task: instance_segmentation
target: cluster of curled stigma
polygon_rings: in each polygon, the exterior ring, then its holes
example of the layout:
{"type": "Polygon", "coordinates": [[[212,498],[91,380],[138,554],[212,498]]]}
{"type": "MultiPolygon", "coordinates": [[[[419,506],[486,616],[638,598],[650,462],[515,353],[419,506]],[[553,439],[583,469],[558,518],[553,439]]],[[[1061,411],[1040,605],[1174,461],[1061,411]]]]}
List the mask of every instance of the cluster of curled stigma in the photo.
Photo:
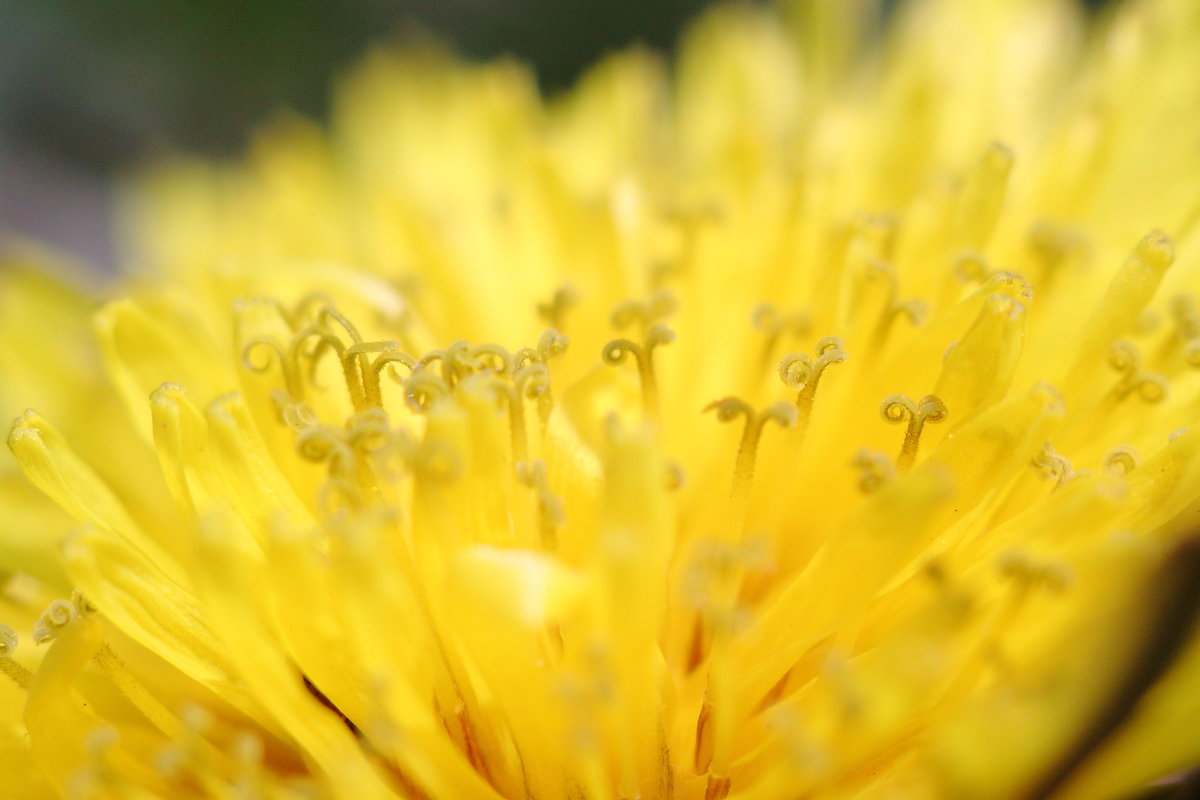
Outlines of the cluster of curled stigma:
{"type": "MultiPolygon", "coordinates": [[[[492,398],[509,422],[512,466],[520,483],[538,490],[551,518],[562,519],[561,501],[548,491],[545,464],[529,457],[529,412],[543,430],[553,407],[550,365],[567,351],[570,337],[548,327],[533,346],[510,351],[498,344],[477,344],[459,340],[416,356],[405,352],[397,340],[365,341],[357,328],[326,295],[311,294],[289,307],[275,300],[258,301],[275,310],[290,330],[290,338],[252,337],[242,343],[242,365],[252,373],[275,374],[282,385],[270,391],[278,422],[293,429],[298,453],[304,460],[327,466],[320,505],[331,511],[340,503],[355,507],[382,496],[379,482],[401,469],[417,469],[446,480],[458,475],[457,454],[446,442],[419,440],[410,429],[393,427],[385,405],[382,379],[385,375],[398,387],[404,408],[419,417],[456,391],[492,398]],[[323,423],[305,398],[326,388],[317,379],[322,359],[335,360],[353,411],[341,427],[323,423]]],[[[780,360],[777,370],[782,385],[796,392],[793,402],[779,401],[758,413],[736,396],[716,400],[703,410],[714,410],[721,421],[746,418],[736,460],[734,497],[747,491],[762,430],[768,420],[803,433],[809,419],[819,383],[827,368],[848,360],[841,338],[829,335],[816,342],[813,355],[791,351],[780,360]]],[[[665,320],[676,308],[673,294],[659,289],[645,301],[624,301],[609,317],[615,330],[628,334],[605,343],[599,358],[614,367],[631,358],[636,370],[646,421],[660,416],[654,351],[676,338],[665,320]]],[[[880,410],[886,422],[908,422],[899,458],[886,468],[889,475],[911,468],[924,424],[943,421],[948,411],[936,396],[925,396],[918,404],[899,394],[884,399],[880,410]]],[[[770,355],[782,338],[798,339],[809,332],[809,317],[803,311],[781,316],[767,303],[755,308],[751,323],[764,337],[764,353],[770,355]]],[[[564,311],[580,301],[574,290],[560,289],[538,312],[562,325],[564,311]]],[[[666,463],[668,485],[680,485],[684,478],[677,463],[666,463]]],[[[170,383],[159,390],[163,395],[184,390],[170,383]]],[[[889,305],[887,319],[897,312],[889,305]]]]}
{"type": "MultiPolygon", "coordinates": [[[[461,339],[417,355],[405,351],[401,340],[367,340],[326,294],[308,294],[290,307],[274,300],[248,301],[273,309],[288,331],[287,337],[251,336],[242,340],[242,365],[251,372],[278,377],[271,396],[278,422],[292,428],[300,457],[328,469],[320,504],[330,510],[339,504],[359,507],[385,495],[379,482],[407,468],[449,481],[461,472],[454,444],[394,427],[384,401],[383,376],[397,386],[403,407],[420,417],[457,392],[489,399],[507,420],[513,477],[538,494],[546,544],[555,540],[551,528],[561,524],[565,507],[551,489],[545,463],[530,456],[530,423],[543,437],[555,403],[551,382],[551,364],[565,354],[570,339],[562,333],[568,312],[586,299],[568,285],[535,310],[542,319],[559,327],[546,329],[534,344],[511,351],[497,344],[472,344],[461,339]],[[322,422],[307,400],[325,388],[318,379],[319,366],[328,358],[338,365],[352,413],[340,427],[322,422]]],[[[826,336],[816,341],[811,354],[794,350],[780,358],[776,371],[783,386],[795,392],[793,401],[778,401],[757,412],[739,397],[724,397],[704,407],[723,421],[745,418],[734,466],[733,506],[746,502],[762,431],[769,420],[796,431],[793,441],[803,441],[821,380],[829,368],[849,359],[842,337],[826,336]]],[[[667,322],[679,302],[669,290],[660,288],[643,301],[627,300],[611,311],[610,324],[622,335],[604,344],[598,361],[616,367],[632,361],[640,390],[642,419],[649,422],[678,415],[676,410],[660,408],[655,352],[677,336],[667,322]]],[[[955,411],[933,392],[917,400],[900,393],[881,400],[878,411],[884,422],[904,426],[896,457],[862,447],[847,466],[859,473],[858,487],[868,494],[914,467],[925,426],[945,422],[955,411]]],[[[988,316],[1020,320],[1034,297],[1029,280],[1008,271],[990,271],[980,255],[969,253],[954,263],[953,280],[976,289],[985,309],[964,343],[956,340],[945,350],[942,383],[952,382],[954,361],[968,346],[986,344],[988,316]]],[[[1110,340],[1107,361],[1118,376],[1104,400],[1081,416],[1092,421],[1132,395],[1150,404],[1163,400],[1170,388],[1165,373],[1147,371],[1139,346],[1124,338],[1110,340]]],[[[879,312],[863,341],[872,360],[884,350],[891,324],[900,314],[919,327],[928,312],[925,300],[897,301],[896,276],[886,262],[874,257],[862,262],[862,291],[870,294],[872,283],[884,286],[879,312]]],[[[1190,296],[1179,295],[1170,302],[1173,324],[1153,356],[1168,369],[1200,366],[1200,317],[1190,296]]],[[[762,360],[770,360],[782,341],[806,339],[818,314],[803,311],[781,312],[767,302],[755,307],[749,323],[762,337],[762,360]]],[[[1030,250],[1051,269],[1069,253],[1068,234],[1038,226],[1030,235],[1030,250]]],[[[1039,475],[1060,484],[1077,476],[1068,460],[1047,441],[1031,463],[1039,475]]],[[[894,235],[885,219],[862,218],[851,225],[871,248],[894,235]]],[[[1130,260],[1169,260],[1170,245],[1161,234],[1151,233],[1130,260]]],[[[1138,457],[1122,444],[1105,456],[1104,469],[1122,475],[1135,468],[1138,457]]],[[[668,486],[681,486],[684,474],[676,462],[666,463],[668,486]]],[[[1148,311],[1138,323],[1141,334],[1155,330],[1160,320],[1148,311]]],[[[182,392],[180,386],[164,385],[159,393],[182,392]]]]}
{"type": "MultiPolygon", "coordinates": [[[[543,427],[553,405],[549,364],[564,354],[570,339],[552,328],[546,329],[533,347],[523,347],[513,352],[494,344],[473,345],[460,339],[416,357],[401,350],[398,341],[364,341],[355,325],[334,307],[329,297],[308,296],[290,310],[272,301],[293,332],[289,341],[258,337],[243,343],[243,366],[260,374],[278,368],[285,386],[271,392],[278,420],[295,431],[297,450],[304,460],[327,465],[328,479],[321,491],[327,510],[340,502],[356,507],[382,496],[379,481],[395,474],[397,469],[414,469],[446,481],[459,474],[458,455],[446,442],[417,441],[408,429],[393,428],[383,402],[382,376],[386,374],[399,387],[405,408],[420,417],[457,391],[492,400],[506,413],[511,433],[510,451],[517,475],[523,483],[538,490],[549,505],[558,503],[546,488],[544,464],[529,460],[527,427],[530,407],[543,427]],[[323,424],[305,399],[312,389],[318,389],[317,372],[321,359],[332,356],[336,359],[354,412],[341,427],[323,424]]],[[[648,380],[653,380],[652,367],[647,365],[648,380]]],[[[620,341],[612,345],[620,352],[620,341]]]]}

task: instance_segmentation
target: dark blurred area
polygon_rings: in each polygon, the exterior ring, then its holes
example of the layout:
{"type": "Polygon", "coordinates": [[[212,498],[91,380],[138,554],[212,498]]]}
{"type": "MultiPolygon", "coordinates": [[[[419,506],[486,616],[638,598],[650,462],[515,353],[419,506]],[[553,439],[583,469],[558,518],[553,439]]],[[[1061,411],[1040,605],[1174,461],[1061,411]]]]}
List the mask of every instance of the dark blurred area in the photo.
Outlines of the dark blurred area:
{"type": "Polygon", "coordinates": [[[599,55],[638,42],[669,51],[686,22],[711,0],[57,0],[0,0],[0,233],[16,233],[50,242],[105,266],[110,260],[108,187],[113,174],[159,150],[177,149],[213,155],[237,153],[254,127],[282,108],[320,119],[327,107],[330,78],[349,66],[372,43],[390,41],[412,28],[427,30],[467,57],[483,59],[509,53],[534,66],[543,89],[550,92],[566,87],[599,55]]]}
{"type": "Polygon", "coordinates": [[[177,149],[219,156],[238,152],[255,126],[282,108],[320,119],[328,107],[330,78],[351,65],[372,43],[391,41],[412,29],[429,32],[469,58],[484,59],[509,53],[534,66],[543,89],[553,92],[570,84],[587,65],[606,52],[637,42],[669,50],[685,23],[711,0],[284,0],[0,0],[0,231],[43,239],[106,266],[110,258],[108,185],[112,175],[157,151],[177,149]]]}
{"type": "Polygon", "coordinates": [[[557,0],[219,0],[0,0],[0,126],[7,136],[91,169],[103,169],[161,143],[204,152],[223,153],[239,150],[248,127],[278,106],[318,117],[327,105],[329,77],[351,63],[370,43],[395,37],[403,27],[422,26],[470,57],[487,58],[508,52],[534,64],[546,89],[564,87],[598,55],[637,40],[659,47],[669,47],[684,20],[694,15],[706,0],[612,0],[582,3],[557,0]]]}

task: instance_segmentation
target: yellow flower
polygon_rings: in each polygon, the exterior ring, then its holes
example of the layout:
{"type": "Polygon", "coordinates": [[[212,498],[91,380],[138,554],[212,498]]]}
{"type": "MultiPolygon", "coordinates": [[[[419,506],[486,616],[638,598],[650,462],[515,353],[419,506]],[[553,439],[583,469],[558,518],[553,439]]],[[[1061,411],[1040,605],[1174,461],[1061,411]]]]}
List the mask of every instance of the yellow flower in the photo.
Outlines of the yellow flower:
{"type": "Polygon", "coordinates": [[[432,48],[375,54],[340,86],[329,133],[290,119],[263,133],[242,165],[174,162],[138,182],[128,204],[129,271],[108,303],[37,251],[13,253],[0,276],[0,404],[17,417],[2,479],[0,685],[0,796],[464,799],[1121,798],[1200,760],[1200,649],[1195,613],[1200,602],[1200,332],[1197,186],[1200,182],[1200,9],[1192,0],[1130,1],[1091,23],[1067,0],[918,0],[898,11],[884,43],[873,42],[866,2],[717,7],[691,29],[673,71],[639,50],[609,57],[568,94],[543,102],[527,69],[508,63],[468,67],[432,48]]]}

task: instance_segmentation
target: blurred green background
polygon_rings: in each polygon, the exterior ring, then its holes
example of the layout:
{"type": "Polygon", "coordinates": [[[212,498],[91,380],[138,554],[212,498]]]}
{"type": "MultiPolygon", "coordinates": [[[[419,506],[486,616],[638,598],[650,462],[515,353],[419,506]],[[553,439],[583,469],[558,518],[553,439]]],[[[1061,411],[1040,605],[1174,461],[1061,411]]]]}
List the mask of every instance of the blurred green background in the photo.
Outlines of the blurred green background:
{"type": "Polygon", "coordinates": [[[0,230],[50,242],[108,267],[111,176],[161,150],[180,149],[213,155],[236,154],[257,125],[281,108],[320,118],[327,107],[330,78],[351,64],[371,43],[393,40],[412,28],[429,31],[466,56],[482,59],[508,53],[534,65],[541,83],[548,92],[565,87],[597,56],[637,41],[668,50],[685,22],[711,0],[57,0],[0,0],[0,230]]]}
{"type": "Polygon", "coordinates": [[[319,116],[326,105],[330,75],[347,66],[372,42],[394,38],[405,26],[423,26],[468,56],[485,58],[508,52],[534,64],[546,89],[562,88],[600,54],[636,41],[669,48],[684,21],[697,13],[707,0],[608,0],[599,3],[562,0],[200,0],[0,0],[0,126],[6,135],[92,168],[106,168],[159,143],[219,154],[239,149],[249,127],[280,106],[319,116]]]}
{"type": "Polygon", "coordinates": [[[179,149],[214,155],[237,153],[254,127],[283,107],[320,119],[327,105],[330,77],[347,67],[372,43],[391,40],[413,27],[428,30],[466,56],[483,59],[509,53],[533,65],[545,91],[561,90],[600,55],[638,41],[668,51],[686,23],[713,0],[59,0],[0,0],[0,232],[15,232],[55,243],[101,264],[109,263],[109,188],[112,175],[158,150],[179,149]]]}

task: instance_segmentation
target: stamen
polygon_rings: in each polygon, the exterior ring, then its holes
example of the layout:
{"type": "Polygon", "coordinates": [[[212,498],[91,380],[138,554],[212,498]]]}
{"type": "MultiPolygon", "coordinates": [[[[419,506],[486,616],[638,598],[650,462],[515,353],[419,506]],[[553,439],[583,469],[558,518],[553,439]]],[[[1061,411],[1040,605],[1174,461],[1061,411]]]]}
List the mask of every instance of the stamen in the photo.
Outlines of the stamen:
{"type": "Polygon", "coordinates": [[[868,353],[880,353],[896,320],[902,316],[906,318],[912,326],[917,327],[923,324],[928,315],[928,304],[925,300],[918,298],[911,298],[907,300],[894,302],[884,313],[874,331],[868,353]]]}
{"type": "Polygon", "coordinates": [[[736,397],[727,397],[709,404],[703,411],[715,410],[720,422],[729,422],[743,416],[745,423],[736,459],[732,493],[732,505],[739,518],[744,512],[744,505],[753,477],[759,441],[764,427],[769,420],[787,428],[792,427],[797,423],[798,412],[795,406],[781,401],[756,414],[748,404],[736,397]]]}
{"type": "Polygon", "coordinates": [[[673,205],[663,210],[662,215],[665,220],[677,227],[680,235],[679,250],[675,260],[656,264],[651,274],[652,286],[660,286],[668,279],[676,275],[684,274],[694,261],[695,255],[701,232],[706,225],[715,225],[723,219],[724,212],[717,204],[711,202],[688,205],[673,205]]]}
{"type": "Polygon", "coordinates": [[[611,324],[620,331],[636,322],[643,332],[647,330],[660,320],[673,313],[676,308],[676,303],[673,295],[669,291],[661,290],[651,295],[646,302],[632,300],[626,301],[618,305],[611,315],[611,324]]]}
{"type": "Polygon", "coordinates": [[[858,213],[845,225],[843,261],[869,281],[874,281],[882,277],[888,280],[889,288],[895,288],[895,274],[891,265],[898,227],[895,219],[887,215],[858,213]]]}
{"type": "Polygon", "coordinates": [[[446,349],[436,349],[427,353],[418,360],[417,364],[418,370],[424,370],[436,361],[441,363],[442,380],[448,388],[452,388],[458,380],[474,373],[475,369],[475,363],[470,354],[470,345],[466,341],[459,340],[452,342],[446,349]]]}
{"type": "Polygon", "coordinates": [[[1141,399],[1148,403],[1156,403],[1162,401],[1167,395],[1169,386],[1165,378],[1160,374],[1143,371],[1140,351],[1134,344],[1126,340],[1118,340],[1111,345],[1108,362],[1122,376],[1112,391],[1114,398],[1119,401],[1136,392],[1141,399]]]}
{"type": "Polygon", "coordinates": [[[1008,580],[1009,586],[986,633],[977,646],[981,659],[973,670],[969,670],[955,682],[965,689],[969,677],[978,677],[979,670],[985,663],[999,673],[1004,680],[1011,680],[1014,676],[1014,665],[1005,650],[1006,633],[1014,627],[1032,594],[1039,589],[1058,594],[1070,587],[1072,576],[1067,565],[1033,557],[1020,550],[1008,550],[995,559],[995,566],[1002,577],[1008,580]]]}
{"type": "Polygon", "coordinates": [[[948,417],[948,411],[940,399],[934,395],[926,395],[917,403],[906,395],[896,394],[885,398],[880,407],[880,414],[885,421],[892,424],[908,422],[900,454],[896,462],[896,470],[902,474],[908,472],[915,461],[923,428],[928,423],[940,423],[948,417]]]}
{"type": "Polygon", "coordinates": [[[411,467],[416,474],[434,483],[449,483],[461,477],[464,467],[462,459],[456,448],[448,442],[437,440],[422,442],[411,451],[411,467]]]}
{"type": "Polygon", "coordinates": [[[974,252],[969,252],[960,255],[954,265],[954,276],[963,283],[971,283],[984,284],[991,273],[986,261],[981,254],[974,252]]]}
{"type": "Polygon", "coordinates": [[[400,452],[402,448],[396,431],[392,430],[387,413],[382,408],[371,408],[349,417],[343,429],[314,423],[298,431],[295,443],[300,456],[309,462],[327,465],[327,479],[321,487],[320,503],[328,512],[340,505],[346,505],[357,508],[380,493],[379,477],[389,475],[384,456],[390,453],[400,452]]]}
{"type": "MultiPolygon", "coordinates": [[[[377,341],[375,342],[358,342],[346,348],[342,353],[343,369],[347,377],[347,383],[353,401],[356,395],[355,387],[358,388],[360,403],[356,403],[354,408],[357,413],[369,408],[382,406],[382,398],[379,377],[379,369],[370,357],[373,354],[387,355],[398,351],[398,344],[393,341],[377,341]],[[353,381],[349,376],[354,375],[353,381]]],[[[403,363],[411,361],[411,357],[396,359],[403,363]]]]}
{"type": "Polygon", "coordinates": [[[557,532],[565,522],[565,507],[562,499],[550,491],[544,462],[539,459],[531,461],[520,461],[515,464],[518,478],[522,484],[534,490],[537,496],[539,528],[542,545],[545,550],[552,551],[557,547],[557,532]]]}
{"type": "Polygon", "coordinates": [[[1062,592],[1070,586],[1072,576],[1064,564],[1036,560],[1019,551],[1008,551],[1000,557],[997,565],[1002,575],[1017,582],[1022,592],[1039,587],[1043,587],[1053,592],[1062,592]]]}
{"type": "Polygon", "coordinates": [[[1050,443],[1046,442],[1032,460],[1031,464],[1038,472],[1040,477],[1044,480],[1055,480],[1055,489],[1076,477],[1071,463],[1066,457],[1056,452],[1050,443]]]}
{"type": "Polygon", "coordinates": [[[107,782],[115,779],[120,780],[113,770],[110,757],[112,749],[118,744],[120,739],[118,731],[111,726],[103,725],[92,730],[87,734],[84,741],[85,749],[95,762],[89,766],[96,774],[107,782]]]}
{"type": "Polygon", "coordinates": [[[894,267],[886,261],[872,258],[862,270],[864,287],[860,289],[861,300],[852,304],[862,309],[864,322],[869,322],[873,313],[875,321],[866,350],[871,355],[881,351],[894,324],[899,317],[905,316],[913,326],[920,326],[928,314],[928,303],[918,298],[900,300],[900,285],[894,267]],[[877,289],[869,289],[870,284],[883,282],[884,287],[882,293],[877,289]],[[865,301],[868,290],[875,300],[865,301]]]}
{"type": "Polygon", "coordinates": [[[819,668],[820,679],[826,682],[840,716],[847,722],[862,716],[868,702],[861,685],[850,664],[848,654],[834,650],[827,655],[819,668]]]}
{"type": "Polygon", "coordinates": [[[44,586],[43,580],[21,571],[4,570],[0,568],[0,598],[7,601],[17,607],[26,608],[36,606],[40,601],[44,586]]]}
{"type": "Polygon", "coordinates": [[[363,493],[355,481],[332,474],[328,479],[321,483],[317,492],[317,506],[326,518],[335,518],[342,510],[357,511],[363,508],[363,493]]]}
{"type": "MultiPolygon", "coordinates": [[[[948,613],[956,626],[966,622],[977,610],[978,601],[976,589],[971,583],[961,580],[959,576],[951,573],[941,556],[933,556],[926,561],[921,569],[921,575],[931,584],[936,596],[936,601],[944,612],[948,613]]],[[[972,685],[971,668],[961,672],[958,680],[965,681],[967,685],[972,685]]]]}
{"type": "Polygon", "coordinates": [[[347,441],[345,431],[331,426],[316,425],[299,433],[295,442],[299,455],[306,460],[315,463],[328,463],[330,474],[347,478],[354,474],[355,454],[347,441]]]}
{"type": "Polygon", "coordinates": [[[380,481],[392,482],[398,477],[389,464],[389,460],[402,453],[402,433],[393,428],[388,413],[381,408],[372,408],[348,418],[345,427],[345,441],[354,455],[353,463],[356,467],[354,476],[366,495],[374,498],[382,495],[380,481]]]}
{"type": "MultiPolygon", "coordinates": [[[[354,331],[351,346],[345,345],[337,335],[327,330],[314,326],[298,333],[294,340],[293,347],[298,349],[301,343],[308,339],[315,339],[316,343],[308,356],[310,360],[310,369],[309,380],[315,387],[317,384],[315,375],[318,364],[325,352],[332,350],[337,356],[342,369],[344,381],[348,390],[353,408],[358,412],[367,406],[367,398],[362,376],[368,371],[367,354],[372,351],[383,351],[389,349],[386,343],[372,343],[364,346],[354,331]]],[[[323,313],[331,311],[324,308],[323,313]]]]}
{"type": "Polygon", "coordinates": [[[602,351],[602,358],[608,365],[617,365],[623,362],[628,355],[632,354],[636,361],[642,390],[643,410],[647,417],[657,417],[657,386],[652,354],[656,348],[674,340],[675,336],[674,332],[664,324],[656,323],[646,329],[643,344],[639,345],[628,339],[618,339],[607,342],[602,351]]]}
{"type": "Polygon", "coordinates": [[[249,731],[240,731],[231,742],[231,754],[236,763],[244,769],[255,770],[261,765],[264,753],[264,748],[262,740],[257,734],[249,731]]]}
{"type": "Polygon", "coordinates": [[[33,631],[34,643],[41,644],[51,641],[57,637],[59,632],[79,617],[79,611],[75,605],[68,600],[60,599],[54,599],[36,622],[33,631]]]}
{"type": "Polygon", "coordinates": [[[537,314],[551,327],[558,330],[564,330],[564,318],[567,311],[578,303],[578,293],[571,286],[564,286],[557,289],[549,302],[542,302],[537,304],[537,314]]]}
{"type": "Polygon", "coordinates": [[[294,345],[285,350],[279,342],[269,338],[256,338],[247,342],[242,348],[242,363],[248,370],[258,373],[266,373],[271,367],[273,361],[277,361],[284,379],[285,390],[291,401],[298,402],[304,400],[304,385],[300,375],[297,348],[293,339],[294,345]],[[255,352],[266,352],[266,360],[256,360],[255,352]]]}
{"type": "Polygon", "coordinates": [[[80,590],[76,588],[72,590],[70,601],[76,608],[80,616],[84,617],[96,614],[99,610],[95,603],[80,590]]]}
{"type": "Polygon", "coordinates": [[[184,748],[179,745],[173,743],[164,746],[157,751],[153,760],[153,765],[157,774],[169,782],[174,783],[182,779],[188,766],[188,755],[184,748]]]}
{"type": "Polygon", "coordinates": [[[891,459],[884,453],[860,448],[851,463],[859,472],[858,488],[865,494],[870,494],[878,490],[886,483],[894,478],[896,471],[891,459]]]}
{"type": "Polygon", "coordinates": [[[290,308],[277,298],[273,296],[244,298],[235,301],[234,308],[239,311],[258,305],[273,309],[278,316],[284,323],[288,331],[294,333],[300,330],[308,324],[315,321],[313,306],[331,306],[335,304],[331,296],[318,292],[312,292],[303,296],[290,308]]]}
{"type": "Polygon", "coordinates": [[[173,785],[196,784],[206,789],[205,796],[235,797],[241,800],[260,800],[268,796],[263,791],[265,776],[262,769],[263,745],[258,735],[247,731],[235,732],[225,751],[218,750],[209,739],[214,721],[212,714],[196,704],[187,703],[179,711],[177,726],[180,731],[171,737],[172,741],[158,750],[153,760],[153,766],[158,775],[173,785]],[[226,771],[233,773],[227,778],[226,771]]]}
{"type": "Polygon", "coordinates": [[[410,376],[417,370],[417,359],[407,353],[397,350],[386,350],[377,355],[370,365],[369,370],[364,372],[364,383],[370,383],[376,392],[380,392],[380,376],[384,368],[388,368],[390,376],[402,385],[404,381],[395,370],[395,365],[400,364],[408,368],[410,376]]]}
{"type": "Polygon", "coordinates": [[[210,732],[215,722],[213,713],[205,707],[193,702],[187,702],[180,710],[180,717],[183,724],[189,734],[204,736],[210,732]]]}
{"type": "Polygon", "coordinates": [[[6,625],[0,625],[0,670],[6,675],[21,689],[28,689],[32,679],[32,674],[28,669],[14,660],[12,656],[18,644],[18,636],[12,628],[6,625]]]}
{"type": "Polygon", "coordinates": [[[820,339],[815,348],[816,360],[803,353],[791,353],[783,358],[777,371],[783,383],[790,388],[798,390],[795,406],[797,411],[797,426],[802,433],[806,428],[810,415],[818,384],[825,369],[833,364],[843,363],[848,357],[843,348],[841,338],[831,336],[820,339]]]}
{"type": "Polygon", "coordinates": [[[521,348],[514,355],[512,361],[513,369],[517,370],[529,363],[537,363],[546,364],[551,358],[558,358],[564,355],[570,341],[568,337],[551,328],[543,331],[535,348],[521,348]]]}
{"type": "Polygon", "coordinates": [[[289,403],[280,406],[280,416],[283,422],[297,433],[319,424],[315,411],[306,403],[289,403]]]}
{"type": "Polygon", "coordinates": [[[796,311],[783,315],[770,303],[762,303],[753,311],[752,322],[755,328],[765,335],[760,362],[764,364],[769,361],[781,337],[800,338],[809,334],[812,326],[811,316],[803,311],[796,311]]]}
{"type": "Polygon", "coordinates": [[[1146,307],[1133,324],[1132,329],[1135,334],[1142,335],[1148,335],[1152,333],[1159,327],[1161,320],[1158,312],[1154,309],[1146,307]]]}
{"type": "Polygon", "coordinates": [[[299,331],[306,320],[313,319],[313,307],[334,307],[334,301],[329,295],[322,292],[309,292],[302,296],[295,304],[290,311],[280,303],[276,302],[275,304],[284,320],[293,331],[299,331]]]}
{"type": "Polygon", "coordinates": [[[450,388],[446,381],[427,370],[419,369],[404,382],[405,402],[412,411],[422,414],[426,413],[439,401],[449,396],[450,388]]]}
{"type": "Polygon", "coordinates": [[[512,375],[514,371],[514,359],[505,348],[494,344],[483,344],[472,347],[469,351],[470,358],[474,361],[474,369],[480,371],[487,370],[496,375],[512,375]]]}
{"type": "Polygon", "coordinates": [[[1176,323],[1175,340],[1183,344],[1186,362],[1193,367],[1200,368],[1200,315],[1197,311],[1194,299],[1188,295],[1181,295],[1172,299],[1170,306],[1170,312],[1176,323]]]}
{"type": "Polygon", "coordinates": [[[355,344],[363,342],[363,340],[356,327],[340,312],[332,305],[325,305],[318,311],[317,318],[318,324],[328,327],[330,320],[331,320],[344,329],[347,334],[355,344]]]}
{"type": "Polygon", "coordinates": [[[1034,261],[1040,266],[1039,273],[1031,276],[1044,291],[1048,291],[1056,281],[1058,276],[1068,268],[1076,266],[1082,262],[1086,253],[1086,246],[1083,236],[1075,230],[1057,227],[1047,222],[1042,221],[1034,224],[1028,233],[1028,245],[1034,261]]]}
{"type": "Polygon", "coordinates": [[[1136,452],[1130,447],[1122,445],[1113,448],[1105,455],[1104,462],[1105,470],[1114,475],[1125,476],[1138,467],[1138,458],[1136,452]]]}
{"type": "Polygon", "coordinates": [[[664,465],[664,484],[668,491],[676,491],[683,487],[686,482],[686,474],[680,465],[674,461],[667,461],[664,465]]]}
{"type": "Polygon", "coordinates": [[[345,426],[346,432],[345,439],[356,454],[374,454],[385,450],[392,445],[395,433],[391,427],[388,413],[380,408],[372,408],[348,418],[345,426]]]}
{"type": "Polygon", "coordinates": [[[525,365],[514,375],[511,383],[497,381],[494,385],[499,396],[505,399],[509,411],[513,458],[514,462],[525,462],[528,458],[528,443],[526,427],[526,417],[525,398],[541,399],[550,388],[550,373],[543,363],[531,363],[525,365]]]}
{"type": "Polygon", "coordinates": [[[1032,283],[1021,275],[1007,271],[1001,270],[989,274],[983,285],[976,291],[974,295],[985,297],[992,294],[999,294],[1009,297],[1027,307],[1032,304],[1034,297],[1034,292],[1032,283]]]}

